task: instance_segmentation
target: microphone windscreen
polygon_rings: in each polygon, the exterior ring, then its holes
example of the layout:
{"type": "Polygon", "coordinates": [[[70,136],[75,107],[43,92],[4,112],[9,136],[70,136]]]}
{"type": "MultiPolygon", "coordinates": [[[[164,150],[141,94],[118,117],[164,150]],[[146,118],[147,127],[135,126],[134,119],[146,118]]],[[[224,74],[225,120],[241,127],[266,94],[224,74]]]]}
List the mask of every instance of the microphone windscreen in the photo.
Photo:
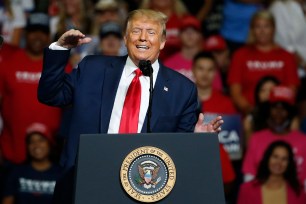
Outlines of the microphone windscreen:
{"type": "Polygon", "coordinates": [[[142,72],[144,76],[150,76],[150,73],[153,73],[153,69],[151,65],[151,61],[149,60],[140,60],[139,62],[139,66],[138,66],[139,68],[142,72]]]}

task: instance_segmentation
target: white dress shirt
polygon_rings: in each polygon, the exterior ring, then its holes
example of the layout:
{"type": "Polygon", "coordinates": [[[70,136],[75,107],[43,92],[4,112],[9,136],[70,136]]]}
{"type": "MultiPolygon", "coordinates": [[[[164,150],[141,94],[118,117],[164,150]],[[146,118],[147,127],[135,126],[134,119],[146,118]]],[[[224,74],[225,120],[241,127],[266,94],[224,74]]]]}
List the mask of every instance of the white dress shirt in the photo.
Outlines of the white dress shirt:
{"type": "MultiPolygon", "coordinates": [[[[122,112],[126,94],[129,86],[133,79],[135,75],[134,71],[139,68],[131,61],[130,57],[128,57],[123,70],[120,80],[116,95],[108,129],[108,133],[118,133],[119,129],[122,112]]],[[[138,133],[140,133],[143,126],[146,115],[148,108],[149,102],[149,98],[150,78],[142,75],[139,79],[141,84],[141,100],[139,116],[138,127],[138,133]]],[[[153,71],[153,87],[154,87],[157,76],[159,69],[159,64],[157,59],[152,65],[153,71]]],[[[53,42],[49,47],[49,49],[56,50],[67,50],[67,49],[57,45],[53,42]]]]}
{"type": "MultiPolygon", "coordinates": [[[[108,129],[108,133],[118,133],[119,129],[122,112],[126,94],[129,86],[133,79],[135,75],[134,70],[138,69],[129,57],[128,57],[121,77],[117,91],[113,108],[110,120],[110,124],[108,129]]],[[[149,77],[143,76],[143,75],[139,77],[141,85],[141,100],[139,116],[138,127],[138,133],[140,133],[143,125],[148,108],[149,102],[149,95],[150,81],[149,77]]],[[[159,68],[159,64],[157,60],[152,64],[153,70],[153,87],[154,87],[158,72],[159,68]]]]}

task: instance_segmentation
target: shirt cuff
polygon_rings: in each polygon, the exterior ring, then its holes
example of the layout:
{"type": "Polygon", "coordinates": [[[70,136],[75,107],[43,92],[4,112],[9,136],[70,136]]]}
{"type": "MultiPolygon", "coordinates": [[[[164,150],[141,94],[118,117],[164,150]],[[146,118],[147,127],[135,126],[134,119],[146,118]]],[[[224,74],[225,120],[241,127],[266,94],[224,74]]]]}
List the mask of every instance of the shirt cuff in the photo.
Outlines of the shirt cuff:
{"type": "Polygon", "coordinates": [[[57,45],[56,42],[53,42],[49,47],[49,49],[54,50],[69,50],[67,48],[57,45]]]}

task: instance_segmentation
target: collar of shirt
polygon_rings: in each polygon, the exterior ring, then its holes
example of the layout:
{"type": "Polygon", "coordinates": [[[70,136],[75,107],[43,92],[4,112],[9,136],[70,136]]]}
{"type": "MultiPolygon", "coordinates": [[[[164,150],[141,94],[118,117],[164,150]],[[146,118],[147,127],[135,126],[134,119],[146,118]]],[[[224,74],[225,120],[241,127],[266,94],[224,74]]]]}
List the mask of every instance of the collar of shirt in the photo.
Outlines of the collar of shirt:
{"type": "MultiPolygon", "coordinates": [[[[139,68],[134,64],[129,56],[128,56],[125,67],[124,72],[125,77],[129,77],[132,74],[134,74],[134,71],[139,68]]],[[[153,86],[155,83],[156,79],[159,69],[160,66],[158,60],[157,60],[152,64],[153,72],[153,86]]],[[[142,77],[148,81],[149,83],[149,77],[145,76],[140,76],[142,77]]]]}

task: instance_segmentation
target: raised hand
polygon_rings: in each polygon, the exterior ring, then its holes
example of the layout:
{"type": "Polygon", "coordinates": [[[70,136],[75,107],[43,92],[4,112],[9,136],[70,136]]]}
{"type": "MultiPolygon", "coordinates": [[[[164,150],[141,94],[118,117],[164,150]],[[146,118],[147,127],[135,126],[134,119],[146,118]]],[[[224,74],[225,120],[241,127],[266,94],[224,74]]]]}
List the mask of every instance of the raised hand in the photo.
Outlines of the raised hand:
{"type": "Polygon", "coordinates": [[[91,38],[87,37],[85,37],[85,35],[78,30],[71,29],[63,34],[58,40],[56,44],[62,47],[69,49],[91,42],[91,38]]]}
{"type": "Polygon", "coordinates": [[[204,114],[202,113],[200,113],[199,118],[197,122],[195,127],[194,132],[210,132],[212,133],[217,132],[217,133],[221,131],[221,126],[224,122],[221,116],[218,116],[214,119],[208,123],[206,124],[204,124],[204,114]]]}

